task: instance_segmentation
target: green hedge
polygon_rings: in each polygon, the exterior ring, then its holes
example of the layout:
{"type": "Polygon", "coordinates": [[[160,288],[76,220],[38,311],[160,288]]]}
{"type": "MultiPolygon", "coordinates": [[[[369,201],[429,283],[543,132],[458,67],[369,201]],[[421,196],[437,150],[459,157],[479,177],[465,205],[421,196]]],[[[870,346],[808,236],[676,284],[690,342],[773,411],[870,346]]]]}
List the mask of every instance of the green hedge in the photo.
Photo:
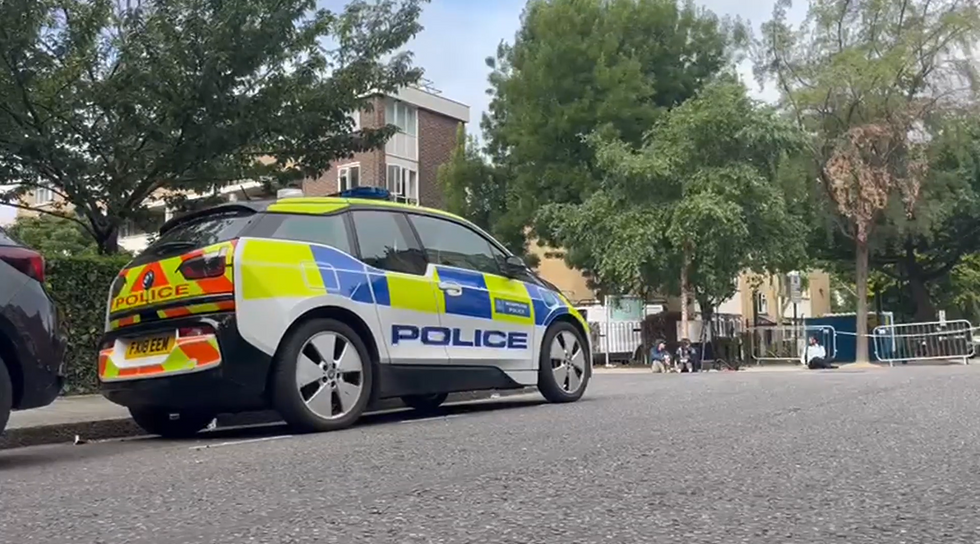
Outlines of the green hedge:
{"type": "Polygon", "coordinates": [[[57,304],[68,326],[68,343],[66,353],[66,385],[63,393],[67,395],[94,392],[97,388],[97,372],[98,342],[104,331],[106,307],[110,284],[118,273],[131,259],[125,256],[86,256],[82,257],[54,257],[47,259],[46,277],[48,292],[57,304]]]}

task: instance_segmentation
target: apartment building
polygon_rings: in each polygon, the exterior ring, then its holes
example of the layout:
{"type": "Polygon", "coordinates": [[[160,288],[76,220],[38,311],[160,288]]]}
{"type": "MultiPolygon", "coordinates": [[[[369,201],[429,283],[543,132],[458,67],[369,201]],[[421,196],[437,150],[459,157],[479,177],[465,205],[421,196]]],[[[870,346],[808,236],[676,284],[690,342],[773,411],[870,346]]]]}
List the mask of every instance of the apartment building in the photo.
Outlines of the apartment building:
{"type": "Polygon", "coordinates": [[[319,178],[305,182],[303,188],[306,195],[325,195],[359,186],[385,187],[401,201],[436,208],[443,208],[444,200],[436,179],[438,167],[448,161],[455,146],[459,125],[469,123],[469,106],[449,99],[430,89],[407,87],[391,95],[376,95],[370,99],[371,109],[356,114],[355,123],[358,127],[375,128],[390,124],[397,126],[399,130],[387,143],[384,149],[357,154],[349,159],[338,161],[319,178]]]}
{"type": "MultiPolygon", "coordinates": [[[[387,143],[384,149],[357,154],[353,157],[339,160],[326,172],[316,179],[306,180],[303,184],[304,192],[310,196],[321,196],[358,186],[373,186],[386,187],[402,201],[432,207],[442,207],[444,201],[436,180],[437,167],[449,160],[456,143],[458,126],[469,122],[469,106],[446,98],[430,87],[422,88],[408,87],[390,95],[370,96],[370,110],[354,113],[355,129],[380,127],[391,123],[399,130],[387,143]]],[[[155,218],[145,230],[130,224],[121,226],[119,243],[122,248],[135,252],[142,251],[151,240],[156,229],[174,215],[161,198],[151,198],[145,204],[155,218]]],[[[250,179],[228,183],[219,189],[218,194],[226,201],[263,197],[261,184],[250,179]]],[[[38,188],[24,200],[33,207],[42,208],[55,205],[56,196],[48,189],[38,188]]],[[[31,215],[37,212],[21,210],[20,214],[31,215]]],[[[190,198],[199,196],[191,193],[190,198]]]]}

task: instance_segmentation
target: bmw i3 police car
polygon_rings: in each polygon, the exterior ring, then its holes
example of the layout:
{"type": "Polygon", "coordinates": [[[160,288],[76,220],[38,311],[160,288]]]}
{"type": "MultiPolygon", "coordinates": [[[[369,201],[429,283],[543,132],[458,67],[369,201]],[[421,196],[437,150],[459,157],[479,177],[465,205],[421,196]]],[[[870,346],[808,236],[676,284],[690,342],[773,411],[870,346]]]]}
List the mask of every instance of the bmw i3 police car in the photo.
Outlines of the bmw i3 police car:
{"type": "Polygon", "coordinates": [[[156,241],[121,271],[112,285],[98,364],[102,393],[108,399],[129,409],[136,422],[149,433],[174,437],[189,436],[204,428],[218,414],[274,408],[291,425],[300,431],[326,431],[349,426],[377,399],[400,397],[409,407],[435,409],[452,392],[536,386],[549,402],[573,402],[582,396],[592,375],[588,325],[563,296],[478,227],[450,213],[393,202],[384,189],[358,188],[335,197],[292,197],[225,204],[176,218],[163,226],[156,241]]]}

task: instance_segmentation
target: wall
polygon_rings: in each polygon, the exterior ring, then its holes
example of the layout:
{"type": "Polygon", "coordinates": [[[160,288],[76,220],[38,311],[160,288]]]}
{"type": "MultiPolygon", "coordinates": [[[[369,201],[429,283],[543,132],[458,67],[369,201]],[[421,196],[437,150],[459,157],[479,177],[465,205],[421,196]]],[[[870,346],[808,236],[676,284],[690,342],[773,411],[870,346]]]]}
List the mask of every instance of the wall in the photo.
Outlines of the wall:
{"type": "Polygon", "coordinates": [[[558,287],[574,305],[595,298],[595,294],[588,286],[585,277],[579,272],[568,267],[562,258],[556,257],[547,257],[546,253],[555,250],[539,245],[536,240],[530,240],[528,249],[529,253],[536,255],[540,260],[537,271],[540,276],[558,287]]]}
{"type": "Polygon", "coordinates": [[[449,160],[456,145],[457,132],[460,122],[455,119],[419,108],[418,112],[419,156],[419,196],[420,204],[428,207],[441,208],[445,206],[442,189],[438,186],[437,175],[438,167],[449,160]]]}
{"type": "MultiPolygon", "coordinates": [[[[360,185],[379,186],[384,178],[383,174],[385,170],[384,154],[382,150],[377,150],[361,153],[355,153],[353,157],[336,161],[329,169],[316,179],[303,181],[303,190],[307,196],[322,196],[338,192],[338,171],[339,167],[356,162],[360,164],[360,185]]],[[[362,128],[378,128],[384,126],[384,101],[382,97],[376,97],[371,100],[372,107],[370,111],[359,112],[359,120],[362,128]]]]}

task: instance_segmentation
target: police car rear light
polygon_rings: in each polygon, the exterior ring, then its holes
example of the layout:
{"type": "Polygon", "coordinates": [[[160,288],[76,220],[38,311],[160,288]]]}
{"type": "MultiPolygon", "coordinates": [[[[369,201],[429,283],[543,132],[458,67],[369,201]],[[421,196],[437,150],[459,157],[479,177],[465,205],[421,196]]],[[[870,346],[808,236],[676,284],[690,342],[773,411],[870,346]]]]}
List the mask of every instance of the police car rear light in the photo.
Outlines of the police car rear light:
{"type": "Polygon", "coordinates": [[[178,328],[178,338],[185,338],[206,336],[214,334],[214,329],[207,325],[202,325],[198,326],[178,328]]]}
{"type": "Polygon", "coordinates": [[[198,280],[223,276],[226,271],[226,256],[225,251],[217,253],[212,253],[203,255],[186,260],[178,267],[178,271],[188,280],[198,280]]]}
{"type": "Polygon", "coordinates": [[[342,198],[354,198],[380,200],[391,200],[391,193],[386,188],[366,186],[364,187],[356,187],[339,193],[342,198]]]}

